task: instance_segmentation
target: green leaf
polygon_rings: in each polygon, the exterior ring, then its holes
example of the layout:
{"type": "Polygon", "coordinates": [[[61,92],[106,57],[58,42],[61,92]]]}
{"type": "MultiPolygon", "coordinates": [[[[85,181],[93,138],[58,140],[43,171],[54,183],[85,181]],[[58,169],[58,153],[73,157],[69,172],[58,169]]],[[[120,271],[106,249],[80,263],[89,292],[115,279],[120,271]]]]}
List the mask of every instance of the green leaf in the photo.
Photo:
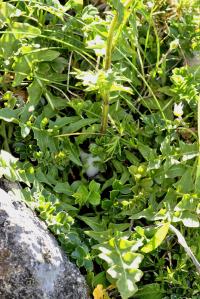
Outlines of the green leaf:
{"type": "Polygon", "coordinates": [[[113,235],[113,230],[111,229],[104,231],[84,231],[85,234],[92,238],[100,243],[103,242],[105,242],[105,240],[109,240],[113,235]]]}
{"type": "Polygon", "coordinates": [[[100,204],[101,198],[100,193],[92,191],[89,192],[91,193],[89,193],[87,201],[94,206],[96,206],[100,204]]]}
{"type": "Polygon", "coordinates": [[[199,203],[199,198],[196,196],[192,196],[192,194],[184,194],[183,197],[179,203],[175,206],[174,211],[186,211],[184,210],[195,212],[199,203]]]}
{"type": "Polygon", "coordinates": [[[200,264],[196,257],[194,255],[190,247],[188,246],[186,241],[184,237],[180,231],[176,229],[173,225],[170,225],[170,230],[174,233],[175,233],[178,239],[179,244],[183,247],[187,255],[190,257],[198,272],[199,274],[200,272],[200,264]]]}
{"type": "Polygon", "coordinates": [[[24,23],[14,22],[13,21],[11,28],[11,32],[14,34],[16,39],[27,38],[34,38],[40,35],[41,35],[41,33],[40,29],[25,22],[24,23]]]}
{"type": "Polygon", "coordinates": [[[80,151],[76,144],[71,143],[68,138],[67,140],[66,138],[66,142],[67,150],[69,155],[69,159],[75,163],[76,165],[81,166],[82,166],[82,163],[79,157],[80,157],[80,151]]]}
{"type": "Polygon", "coordinates": [[[76,264],[77,262],[78,267],[85,267],[87,271],[92,271],[93,269],[93,264],[87,247],[82,245],[82,246],[75,247],[77,248],[72,252],[71,256],[76,259],[76,264]]]}
{"type": "Polygon", "coordinates": [[[0,56],[2,56],[5,60],[10,58],[19,47],[18,42],[13,35],[5,33],[5,34],[2,35],[0,39],[0,56]]]}
{"type": "Polygon", "coordinates": [[[20,123],[21,130],[21,134],[23,138],[26,138],[29,134],[31,130],[31,128],[26,125],[22,123],[20,123]]]}
{"type": "Polygon", "coordinates": [[[0,111],[0,119],[1,119],[7,122],[11,122],[18,123],[18,115],[19,111],[10,109],[8,108],[1,108],[0,111]]]}
{"type": "Polygon", "coordinates": [[[73,123],[72,123],[68,126],[64,128],[63,127],[63,132],[61,133],[66,134],[67,134],[76,132],[82,128],[86,126],[90,125],[96,122],[97,121],[99,120],[95,119],[89,118],[87,119],[82,119],[73,123]]]}
{"type": "Polygon", "coordinates": [[[197,214],[192,213],[188,211],[183,211],[180,217],[180,218],[185,226],[187,227],[191,227],[196,228],[200,226],[199,218],[197,214]]]}
{"type": "Polygon", "coordinates": [[[1,150],[0,153],[0,161],[2,166],[16,165],[15,164],[17,163],[18,159],[19,158],[16,158],[8,152],[3,150],[1,150]]]}
{"type": "MultiPolygon", "coordinates": [[[[51,84],[53,82],[62,82],[67,80],[67,74],[64,74],[56,73],[52,71],[43,73],[42,71],[40,74],[40,69],[38,69],[38,72],[35,72],[35,76],[45,83],[47,84],[51,84]]],[[[66,97],[65,100],[66,102],[66,97]]]]}
{"type": "Polygon", "coordinates": [[[152,149],[148,146],[144,144],[138,142],[138,149],[142,155],[147,161],[152,160],[154,160],[156,157],[156,151],[153,149],[152,149]]]}
{"type": "Polygon", "coordinates": [[[185,171],[185,172],[179,181],[175,184],[173,185],[176,187],[177,191],[183,193],[187,193],[191,192],[194,188],[193,175],[193,169],[191,168],[185,171]]]}
{"type": "Polygon", "coordinates": [[[153,237],[146,245],[142,247],[141,251],[145,253],[148,253],[154,250],[162,243],[166,236],[168,232],[170,223],[164,223],[161,228],[159,228],[153,237]]]}
{"type": "Polygon", "coordinates": [[[200,194],[200,155],[198,158],[198,162],[196,172],[195,187],[195,192],[198,194],[200,194]]]}
{"type": "Polygon", "coordinates": [[[46,88],[44,93],[45,97],[49,104],[52,110],[54,111],[56,108],[54,105],[54,101],[52,101],[53,97],[51,92],[49,92],[46,88]]]}
{"type": "Polygon", "coordinates": [[[27,54],[28,59],[30,59],[32,61],[42,62],[45,61],[54,61],[60,54],[60,52],[53,50],[49,50],[51,49],[43,48],[45,49],[41,49],[33,51],[32,52],[27,54]]]}
{"type": "Polygon", "coordinates": [[[9,23],[11,18],[18,17],[20,17],[22,15],[22,11],[16,8],[16,7],[9,3],[4,1],[5,2],[1,1],[0,4],[0,24],[4,22],[9,23]]]}
{"type": "Polygon", "coordinates": [[[77,190],[73,195],[73,196],[75,199],[75,203],[81,205],[79,206],[83,206],[86,202],[87,203],[88,194],[88,190],[86,186],[82,183],[81,183],[77,190]]]}
{"type": "Polygon", "coordinates": [[[55,128],[61,128],[71,123],[76,122],[81,119],[80,118],[79,116],[72,116],[70,117],[56,117],[58,118],[54,121],[52,121],[50,120],[49,124],[49,128],[53,129],[53,128],[57,127],[55,128]]]}
{"type": "Polygon", "coordinates": [[[16,171],[16,167],[18,160],[18,159],[14,157],[9,153],[7,151],[1,150],[0,153],[0,179],[3,175],[9,180],[14,181],[19,180],[20,182],[20,178],[17,169],[16,171]]]}
{"type": "Polygon", "coordinates": [[[132,219],[137,219],[146,218],[148,220],[153,220],[155,215],[155,213],[154,209],[150,206],[146,209],[145,209],[142,211],[138,213],[133,215],[132,214],[132,212],[130,212],[131,217],[129,218],[132,219]]]}
{"type": "Polygon", "coordinates": [[[133,90],[129,87],[128,87],[121,85],[117,84],[113,84],[110,90],[111,92],[114,91],[119,91],[126,92],[130,94],[133,94],[133,90]]]}
{"type": "Polygon", "coordinates": [[[160,285],[156,283],[152,283],[152,284],[145,285],[145,286],[138,290],[138,291],[134,296],[135,299],[162,299],[163,297],[163,292],[160,287],[160,285]]]}
{"type": "Polygon", "coordinates": [[[81,11],[83,7],[83,0],[69,0],[65,5],[65,10],[67,11],[71,9],[75,9],[77,11],[81,11]]]}
{"type": "Polygon", "coordinates": [[[141,279],[142,275],[142,271],[138,269],[139,265],[144,257],[140,254],[134,252],[142,245],[141,241],[137,242],[133,240],[132,241],[122,238],[113,238],[107,242],[94,246],[94,248],[100,250],[101,252],[99,255],[100,258],[106,261],[109,267],[107,272],[112,278],[116,283],[118,289],[122,298],[122,299],[126,299],[131,297],[136,293],[138,289],[136,283],[141,279]]]}
{"type": "Polygon", "coordinates": [[[28,91],[29,97],[29,101],[33,106],[37,105],[41,98],[43,91],[42,84],[38,81],[40,80],[34,79],[32,83],[31,83],[27,89],[28,91]]]}
{"type": "Polygon", "coordinates": [[[54,188],[54,191],[58,193],[62,193],[68,195],[68,196],[72,195],[73,191],[71,187],[68,182],[60,183],[62,182],[57,182],[57,183],[54,188]]]}
{"type": "Polygon", "coordinates": [[[48,179],[46,175],[45,175],[40,167],[36,169],[35,175],[37,179],[40,183],[44,183],[51,186],[51,184],[48,179]]]}
{"type": "Polygon", "coordinates": [[[196,142],[191,144],[183,143],[185,142],[180,142],[180,149],[182,156],[183,154],[182,159],[183,161],[187,161],[194,158],[194,157],[198,156],[198,144],[196,142]]]}
{"type": "Polygon", "coordinates": [[[61,57],[58,57],[54,59],[51,63],[51,65],[54,71],[60,73],[62,73],[66,67],[67,65],[67,60],[65,58],[61,57]]]}
{"type": "MultiPolygon", "coordinates": [[[[46,61],[52,61],[60,55],[61,54],[57,51],[45,49],[41,49],[34,52],[26,54],[20,57],[16,57],[13,66],[13,68],[15,72],[15,78],[13,82],[13,86],[15,86],[20,85],[23,80],[32,74],[36,67],[36,63],[46,61]]],[[[34,75],[36,78],[33,83],[29,87],[32,98],[37,99],[38,99],[38,94],[41,94],[43,88],[48,81],[48,76],[52,76],[52,80],[55,81],[57,80],[56,76],[64,76],[64,78],[61,78],[61,82],[62,81],[66,79],[66,75],[52,73],[48,74],[46,74],[45,78],[39,75],[35,72],[34,71],[34,75]],[[36,91],[36,95],[34,95],[34,90],[36,91]]],[[[48,99],[50,98],[51,100],[51,94],[50,92],[46,92],[48,99]]]]}
{"type": "Polygon", "coordinates": [[[100,204],[101,199],[100,192],[100,184],[95,182],[96,181],[92,180],[89,185],[89,192],[90,190],[87,201],[91,204],[95,206],[100,204]]]}
{"type": "Polygon", "coordinates": [[[32,65],[32,63],[30,63],[27,61],[25,56],[21,56],[23,57],[19,57],[15,58],[15,61],[13,65],[13,69],[15,73],[15,78],[12,85],[15,87],[16,86],[20,85],[25,78],[27,78],[31,71],[32,65]]]}
{"type": "MultiPolygon", "coordinates": [[[[55,96],[50,92],[48,91],[50,90],[46,90],[45,94],[48,98],[48,103],[50,100],[51,104],[51,107],[54,107],[50,109],[53,111],[57,109],[60,110],[66,107],[68,104],[66,100],[67,99],[64,99],[60,97],[55,96]]],[[[49,108],[47,105],[44,109],[45,109],[49,111],[50,106],[49,108]]],[[[41,80],[43,84],[45,83],[45,82],[41,80]]]]}
{"type": "Polygon", "coordinates": [[[34,5],[35,8],[39,10],[42,10],[47,12],[51,15],[53,16],[53,15],[59,18],[63,21],[63,16],[65,12],[65,8],[61,5],[59,1],[52,1],[54,2],[50,1],[52,2],[48,2],[48,5],[43,5],[42,2],[36,3],[38,2],[34,2],[34,4],[32,4],[32,6],[34,5]]]}
{"type": "Polygon", "coordinates": [[[92,180],[89,185],[89,189],[90,191],[95,192],[96,191],[97,193],[100,189],[100,184],[96,182],[93,180],[92,180]]]}
{"type": "Polygon", "coordinates": [[[43,130],[41,130],[38,128],[34,128],[36,127],[32,128],[34,133],[34,137],[37,141],[37,144],[42,152],[47,152],[45,151],[49,150],[53,152],[57,152],[56,139],[49,135],[47,131],[43,130]]]}
{"type": "Polygon", "coordinates": [[[96,232],[100,231],[101,232],[106,230],[106,225],[102,222],[101,221],[98,216],[94,217],[90,217],[82,216],[77,217],[87,224],[90,228],[96,232]]]}
{"type": "Polygon", "coordinates": [[[118,15],[118,22],[121,23],[123,19],[124,15],[124,6],[121,1],[122,0],[110,0],[108,1],[111,6],[117,11],[118,15]]]}
{"type": "Polygon", "coordinates": [[[92,282],[92,284],[93,288],[97,286],[99,284],[106,285],[107,281],[106,277],[106,273],[107,272],[103,271],[93,277],[92,282]]]}
{"type": "Polygon", "coordinates": [[[174,165],[172,166],[166,171],[165,178],[172,178],[179,177],[183,176],[186,170],[186,167],[185,166],[181,164],[176,164],[178,165],[174,165]]]}

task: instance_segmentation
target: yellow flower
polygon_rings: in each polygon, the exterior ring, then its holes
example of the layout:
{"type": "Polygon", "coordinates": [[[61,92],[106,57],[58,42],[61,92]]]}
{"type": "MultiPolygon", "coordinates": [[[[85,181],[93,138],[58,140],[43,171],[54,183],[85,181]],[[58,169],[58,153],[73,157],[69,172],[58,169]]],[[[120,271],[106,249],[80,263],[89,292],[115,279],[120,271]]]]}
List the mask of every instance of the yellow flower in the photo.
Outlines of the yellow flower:
{"type": "Polygon", "coordinates": [[[107,289],[104,289],[103,285],[99,284],[98,284],[94,290],[93,293],[94,299],[110,299],[110,298],[106,290],[107,289]]]}

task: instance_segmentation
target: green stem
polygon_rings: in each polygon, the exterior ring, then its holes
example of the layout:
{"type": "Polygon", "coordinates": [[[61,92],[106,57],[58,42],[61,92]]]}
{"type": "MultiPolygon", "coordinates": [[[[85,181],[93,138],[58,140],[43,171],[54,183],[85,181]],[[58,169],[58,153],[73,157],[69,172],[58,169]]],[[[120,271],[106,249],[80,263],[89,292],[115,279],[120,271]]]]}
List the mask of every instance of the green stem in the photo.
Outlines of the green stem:
{"type": "Polygon", "coordinates": [[[102,124],[101,133],[104,134],[106,130],[108,121],[109,107],[109,98],[110,94],[109,92],[104,96],[103,100],[103,104],[102,119],[102,124]]]}
{"type": "Polygon", "coordinates": [[[112,43],[113,41],[115,28],[117,24],[118,20],[118,13],[116,13],[111,23],[111,24],[108,34],[106,50],[105,61],[104,65],[104,69],[105,71],[109,70],[111,66],[112,52],[113,46],[112,48],[112,43]]]}
{"type": "Polygon", "coordinates": [[[3,144],[3,149],[7,151],[8,152],[10,152],[10,149],[7,136],[5,123],[6,122],[2,121],[1,126],[1,134],[4,139],[3,144]]]}
{"type": "MultiPolygon", "coordinates": [[[[109,70],[111,68],[112,52],[117,43],[117,41],[122,31],[123,27],[126,23],[130,14],[125,12],[125,16],[123,21],[118,30],[115,36],[114,35],[116,27],[118,23],[118,20],[119,16],[117,11],[111,23],[110,28],[108,34],[107,42],[106,51],[104,62],[104,70],[105,72],[109,70]]],[[[110,90],[107,90],[102,97],[103,101],[102,115],[101,132],[103,134],[106,132],[108,120],[109,106],[110,90]]],[[[133,1],[134,0],[127,0],[124,4],[124,8],[127,10],[133,1]]]]}
{"type": "MultiPolygon", "coordinates": [[[[114,35],[115,28],[117,24],[118,20],[118,13],[116,13],[111,23],[111,25],[108,34],[106,50],[106,53],[104,61],[104,70],[107,71],[111,68],[111,63],[113,46],[112,46],[114,35]]],[[[101,129],[101,133],[104,134],[107,128],[108,118],[109,108],[109,104],[110,90],[109,90],[105,92],[106,93],[102,96],[103,100],[102,117],[101,129]]]]}
{"type": "Polygon", "coordinates": [[[196,174],[195,187],[195,192],[198,194],[200,194],[200,97],[199,95],[198,104],[198,111],[197,115],[198,125],[198,153],[199,151],[198,155],[198,158],[196,174]]]}
{"type": "Polygon", "coordinates": [[[122,22],[118,29],[118,30],[115,36],[113,41],[112,48],[114,49],[116,45],[120,35],[121,35],[123,28],[126,24],[132,11],[131,10],[129,11],[125,11],[124,13],[124,17],[122,22]]]}
{"type": "Polygon", "coordinates": [[[199,274],[200,274],[200,264],[196,257],[194,255],[191,249],[188,245],[184,237],[180,231],[176,229],[173,225],[170,225],[170,230],[177,236],[179,244],[182,245],[186,253],[190,258],[195,266],[199,274]]]}

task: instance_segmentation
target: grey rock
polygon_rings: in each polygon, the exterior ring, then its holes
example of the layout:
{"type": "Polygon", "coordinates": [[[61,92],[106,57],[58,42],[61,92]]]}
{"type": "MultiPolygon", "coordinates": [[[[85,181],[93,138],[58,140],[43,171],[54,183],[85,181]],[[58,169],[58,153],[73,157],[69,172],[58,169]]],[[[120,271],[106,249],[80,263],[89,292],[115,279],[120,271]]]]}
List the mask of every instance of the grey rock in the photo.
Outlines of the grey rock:
{"type": "Polygon", "coordinates": [[[48,230],[44,222],[40,221],[34,213],[23,203],[14,198],[2,189],[0,189],[0,299],[19,299],[23,298],[28,299],[89,299],[88,289],[84,279],[77,268],[69,261],[58,245],[55,239],[48,230]]]}
{"type": "Polygon", "coordinates": [[[200,51],[195,51],[194,50],[193,55],[192,57],[186,57],[186,61],[187,63],[190,67],[194,67],[199,66],[200,62],[200,51]]]}

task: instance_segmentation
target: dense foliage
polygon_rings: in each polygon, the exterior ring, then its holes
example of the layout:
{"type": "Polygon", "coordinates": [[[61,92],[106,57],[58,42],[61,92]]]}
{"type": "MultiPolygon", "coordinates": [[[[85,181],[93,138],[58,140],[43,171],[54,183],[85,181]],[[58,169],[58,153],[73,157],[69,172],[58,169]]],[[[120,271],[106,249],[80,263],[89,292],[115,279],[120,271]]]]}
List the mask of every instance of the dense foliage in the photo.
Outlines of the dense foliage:
{"type": "Polygon", "coordinates": [[[57,0],[19,1],[0,1],[0,135],[1,141],[0,174],[11,180],[20,182],[22,187],[20,195],[46,222],[70,258],[74,261],[85,275],[95,299],[122,298],[158,299],[163,298],[199,298],[200,290],[200,246],[199,216],[200,212],[200,170],[198,128],[198,107],[200,84],[200,71],[193,55],[200,50],[200,38],[199,1],[139,0],[116,0],[102,1],[69,0],[64,5],[57,0]]]}

